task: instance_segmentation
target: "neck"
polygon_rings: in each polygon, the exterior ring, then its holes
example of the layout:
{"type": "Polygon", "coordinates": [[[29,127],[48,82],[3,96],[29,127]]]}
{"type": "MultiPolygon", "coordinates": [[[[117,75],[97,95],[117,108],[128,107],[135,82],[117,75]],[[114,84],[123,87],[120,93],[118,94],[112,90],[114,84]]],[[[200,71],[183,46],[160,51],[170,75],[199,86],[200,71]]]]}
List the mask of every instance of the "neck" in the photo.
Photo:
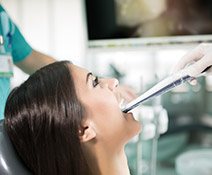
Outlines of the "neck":
{"type": "Polygon", "coordinates": [[[129,168],[127,162],[126,153],[125,155],[124,147],[112,151],[104,145],[105,146],[97,146],[97,144],[94,148],[94,146],[91,147],[95,149],[90,150],[89,148],[86,152],[87,160],[90,168],[92,172],[92,175],[119,175],[117,174],[126,175],[130,175],[129,168]]]}

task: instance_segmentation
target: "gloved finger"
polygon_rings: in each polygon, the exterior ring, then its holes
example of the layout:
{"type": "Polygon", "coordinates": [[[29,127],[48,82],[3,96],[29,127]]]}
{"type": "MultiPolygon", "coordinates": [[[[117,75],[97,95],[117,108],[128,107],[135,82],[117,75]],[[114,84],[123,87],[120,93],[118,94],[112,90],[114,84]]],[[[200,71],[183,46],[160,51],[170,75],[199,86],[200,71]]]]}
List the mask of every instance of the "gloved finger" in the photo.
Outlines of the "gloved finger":
{"type": "Polygon", "coordinates": [[[199,46],[195,48],[191,51],[183,56],[178,63],[174,67],[171,72],[174,73],[182,69],[187,66],[190,62],[191,63],[195,61],[198,61],[200,59],[204,56],[204,52],[201,45],[199,45],[199,46]]]}
{"type": "Polygon", "coordinates": [[[190,75],[192,77],[196,77],[200,74],[203,73],[204,70],[209,66],[210,66],[207,61],[204,60],[207,60],[206,56],[204,57],[198,61],[188,67],[186,71],[187,71],[188,75],[190,75]]]}

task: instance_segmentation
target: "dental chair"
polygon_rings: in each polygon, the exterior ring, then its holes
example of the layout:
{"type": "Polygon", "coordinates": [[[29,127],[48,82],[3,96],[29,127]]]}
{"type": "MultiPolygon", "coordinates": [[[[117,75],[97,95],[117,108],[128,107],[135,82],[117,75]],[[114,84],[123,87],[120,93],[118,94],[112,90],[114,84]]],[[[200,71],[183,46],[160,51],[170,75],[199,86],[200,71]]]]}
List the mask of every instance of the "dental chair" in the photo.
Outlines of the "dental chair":
{"type": "Polygon", "coordinates": [[[4,128],[3,124],[3,120],[0,120],[0,175],[29,175],[31,174],[27,169],[17,154],[11,143],[7,134],[4,128]]]}

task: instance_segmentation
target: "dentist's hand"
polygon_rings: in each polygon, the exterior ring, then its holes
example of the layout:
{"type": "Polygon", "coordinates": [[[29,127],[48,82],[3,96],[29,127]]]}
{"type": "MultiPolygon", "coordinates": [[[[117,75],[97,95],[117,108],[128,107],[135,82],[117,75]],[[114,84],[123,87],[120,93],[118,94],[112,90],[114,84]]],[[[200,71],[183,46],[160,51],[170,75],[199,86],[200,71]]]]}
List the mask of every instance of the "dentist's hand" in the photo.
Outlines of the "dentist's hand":
{"type": "MultiPolygon", "coordinates": [[[[212,44],[206,43],[202,43],[184,56],[181,59],[174,68],[172,72],[176,72],[180,70],[189,65],[188,70],[188,74],[193,77],[197,77],[200,74],[208,67],[212,65],[212,44]],[[190,65],[191,63],[193,65],[190,65]]],[[[210,68],[205,72],[208,74],[212,73],[212,68],[210,68]]]]}

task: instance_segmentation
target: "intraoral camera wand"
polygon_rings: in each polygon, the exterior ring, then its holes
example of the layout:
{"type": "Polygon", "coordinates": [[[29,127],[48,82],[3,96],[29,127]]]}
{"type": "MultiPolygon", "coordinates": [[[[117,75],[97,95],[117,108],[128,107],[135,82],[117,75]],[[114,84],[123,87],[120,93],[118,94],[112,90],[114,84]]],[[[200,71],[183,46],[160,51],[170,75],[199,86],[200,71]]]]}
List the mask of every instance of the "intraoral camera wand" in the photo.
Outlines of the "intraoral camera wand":
{"type": "MultiPolygon", "coordinates": [[[[190,76],[189,76],[185,68],[182,70],[166,78],[158,83],[150,89],[148,90],[143,94],[123,107],[122,110],[125,114],[126,113],[131,110],[138,106],[142,103],[148,100],[163,94],[169,91],[175,87],[180,85],[188,81],[190,81],[195,78],[190,76]]],[[[201,76],[212,66],[210,66],[206,68],[199,76],[201,76]]]]}

